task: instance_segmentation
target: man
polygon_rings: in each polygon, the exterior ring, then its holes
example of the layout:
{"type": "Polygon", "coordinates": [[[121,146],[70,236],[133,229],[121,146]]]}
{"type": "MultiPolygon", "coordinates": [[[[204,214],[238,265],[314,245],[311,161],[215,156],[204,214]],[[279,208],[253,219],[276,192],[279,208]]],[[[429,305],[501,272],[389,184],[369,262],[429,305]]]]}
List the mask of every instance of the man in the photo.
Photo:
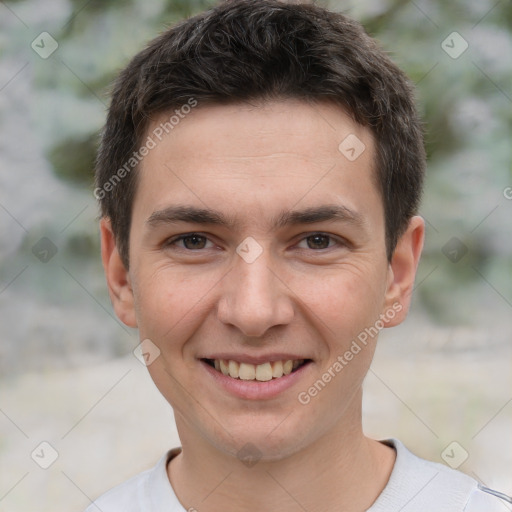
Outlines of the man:
{"type": "Polygon", "coordinates": [[[355,21],[312,5],[291,5],[272,0],[242,0],[223,3],[166,31],[130,62],[117,79],[97,161],[97,195],[101,204],[102,255],[113,307],[124,324],[138,328],[151,378],[173,408],[182,446],[167,453],[155,467],[119,486],[97,500],[88,510],[117,511],[296,511],[502,511],[501,499],[466,475],[413,456],[398,440],[377,441],[364,436],[361,423],[362,384],[370,365],[379,331],[404,321],[424,240],[424,220],[417,215],[425,165],[422,132],[408,80],[355,21]]]}

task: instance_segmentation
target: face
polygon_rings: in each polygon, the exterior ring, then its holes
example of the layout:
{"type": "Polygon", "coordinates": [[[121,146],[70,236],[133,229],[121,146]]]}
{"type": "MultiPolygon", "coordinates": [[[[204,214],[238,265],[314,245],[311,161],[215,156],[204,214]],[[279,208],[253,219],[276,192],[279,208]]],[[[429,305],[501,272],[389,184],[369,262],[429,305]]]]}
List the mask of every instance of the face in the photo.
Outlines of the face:
{"type": "MultiPolygon", "coordinates": [[[[234,455],[249,442],[267,459],[274,460],[298,452],[336,431],[360,428],[361,386],[373,356],[378,329],[399,323],[405,315],[423,236],[421,218],[414,218],[390,265],[386,258],[383,203],[374,181],[374,143],[370,132],[350,119],[341,109],[331,104],[314,104],[287,100],[258,105],[198,106],[171,133],[153,148],[141,163],[130,236],[130,270],[123,269],[107,219],[102,221],[103,256],[114,308],[123,322],[139,328],[141,341],[148,338],[161,353],[148,367],[156,386],[173,407],[182,443],[184,438],[200,440],[222,452],[234,455]],[[357,156],[341,143],[349,136],[352,143],[358,139],[357,156]]],[[[148,128],[150,134],[167,115],[148,128]]]]}

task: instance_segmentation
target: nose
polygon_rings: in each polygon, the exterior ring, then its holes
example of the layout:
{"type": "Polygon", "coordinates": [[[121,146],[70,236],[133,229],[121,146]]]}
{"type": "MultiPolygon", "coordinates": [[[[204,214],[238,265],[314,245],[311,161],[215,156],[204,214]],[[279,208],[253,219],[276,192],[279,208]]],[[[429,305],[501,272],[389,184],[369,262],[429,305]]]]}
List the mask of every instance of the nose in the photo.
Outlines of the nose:
{"type": "Polygon", "coordinates": [[[218,317],[221,322],[237,327],[246,337],[260,337],[273,327],[290,323],[294,314],[293,303],[291,299],[292,292],[287,287],[283,278],[276,270],[270,267],[271,263],[268,250],[264,250],[262,254],[254,261],[249,263],[237,255],[234,266],[223,280],[223,291],[218,306],[218,317]]]}

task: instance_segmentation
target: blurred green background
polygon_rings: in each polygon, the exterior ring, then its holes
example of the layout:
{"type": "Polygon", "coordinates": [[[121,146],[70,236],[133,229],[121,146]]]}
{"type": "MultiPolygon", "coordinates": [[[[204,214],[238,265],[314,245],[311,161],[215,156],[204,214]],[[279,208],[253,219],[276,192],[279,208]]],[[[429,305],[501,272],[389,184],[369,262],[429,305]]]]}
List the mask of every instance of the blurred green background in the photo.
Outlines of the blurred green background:
{"type": "MultiPolygon", "coordinates": [[[[79,510],[100,492],[156,462],[164,449],[177,445],[170,409],[153,387],[144,367],[130,354],[139,342],[137,333],[120,323],[112,312],[100,262],[96,199],[92,193],[94,155],[109,100],[109,85],[116,74],[145,43],[174,23],[217,2],[204,0],[24,0],[0,2],[0,510],[79,510]],[[61,456],[45,473],[28,456],[41,440],[48,440],[61,456]]],[[[487,484],[512,493],[510,418],[511,407],[512,257],[512,0],[357,0],[317,2],[358,19],[417,85],[418,105],[424,117],[429,164],[422,213],[427,222],[427,236],[410,315],[405,324],[381,333],[375,362],[366,382],[365,427],[370,436],[397,436],[419,455],[442,462],[441,451],[455,439],[471,454],[461,469],[487,484]]]]}
{"type": "MultiPolygon", "coordinates": [[[[2,340],[0,370],[8,374],[22,369],[15,362],[23,358],[25,369],[51,367],[108,358],[129,352],[137,342],[137,334],[119,323],[112,313],[100,265],[96,202],[92,194],[94,156],[109,100],[109,85],[117,73],[146,42],[177,21],[216,3],[210,0],[108,1],[50,0],[38,2],[27,0],[0,3],[0,64],[0,146],[0,333],[2,340]],[[51,55],[44,54],[52,44],[59,45],[51,55]],[[37,253],[50,254],[46,262],[37,253]]],[[[488,334],[465,340],[469,348],[474,344],[502,344],[508,342],[512,307],[512,199],[511,140],[512,94],[512,10],[510,1],[348,1],[326,0],[319,3],[358,19],[417,84],[419,108],[424,116],[429,163],[425,195],[421,211],[427,222],[426,244],[418,275],[412,312],[413,325],[471,326],[488,334]]]]}
{"type": "MultiPolygon", "coordinates": [[[[100,269],[96,206],[92,193],[92,171],[97,143],[108,103],[108,87],[115,75],[148,40],[180,19],[216,3],[210,0],[136,1],[14,1],[1,3],[0,61],[2,68],[0,83],[1,168],[0,211],[0,291],[2,351],[0,370],[10,373],[20,367],[12,362],[23,356],[27,368],[84,360],[83,352],[92,360],[127,353],[136,341],[136,334],[114,320],[100,269]],[[41,40],[40,32],[48,32],[59,46],[49,57],[41,58],[31,46],[41,40]],[[34,254],[41,238],[55,245],[56,255],[45,263],[34,254]],[[36,347],[31,341],[33,330],[40,334],[36,347]],[[58,335],[56,331],[54,317],[60,317],[58,335]]],[[[506,197],[512,182],[510,138],[511,114],[512,11],[510,1],[369,1],[350,2],[327,0],[319,3],[357,18],[417,84],[419,109],[424,114],[429,162],[426,190],[421,212],[427,221],[427,240],[417,282],[415,301],[412,313],[420,321],[444,326],[473,325],[503,334],[512,309],[512,201],[506,197]],[[459,50],[468,44],[462,55],[449,55],[443,45],[459,50]]]]}

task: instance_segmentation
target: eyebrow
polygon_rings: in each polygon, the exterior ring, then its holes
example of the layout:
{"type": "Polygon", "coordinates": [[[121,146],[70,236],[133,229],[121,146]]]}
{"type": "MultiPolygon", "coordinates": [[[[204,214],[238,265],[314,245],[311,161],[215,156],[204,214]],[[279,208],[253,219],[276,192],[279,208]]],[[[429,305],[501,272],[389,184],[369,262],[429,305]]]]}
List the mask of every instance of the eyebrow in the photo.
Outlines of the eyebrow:
{"type": "MultiPolygon", "coordinates": [[[[315,223],[329,221],[341,221],[361,228],[365,223],[361,214],[343,205],[329,204],[299,210],[283,211],[273,218],[271,225],[275,230],[286,226],[315,223]]],[[[171,224],[181,222],[222,226],[234,231],[240,226],[240,222],[233,217],[209,208],[201,208],[185,205],[175,205],[153,212],[145,222],[150,227],[156,227],[162,224],[171,224]]]]}

